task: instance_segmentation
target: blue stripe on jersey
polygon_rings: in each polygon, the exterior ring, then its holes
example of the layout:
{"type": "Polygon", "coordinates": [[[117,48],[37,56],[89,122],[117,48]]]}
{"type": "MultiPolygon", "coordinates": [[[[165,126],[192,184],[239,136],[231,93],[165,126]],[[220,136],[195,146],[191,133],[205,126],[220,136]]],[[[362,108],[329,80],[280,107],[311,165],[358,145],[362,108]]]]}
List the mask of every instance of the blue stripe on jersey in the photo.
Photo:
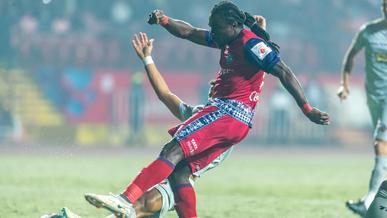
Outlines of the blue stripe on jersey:
{"type": "Polygon", "coordinates": [[[272,49],[265,41],[257,38],[253,38],[249,40],[248,40],[246,44],[244,46],[245,51],[247,55],[258,67],[267,72],[271,70],[271,69],[280,59],[279,55],[275,52],[272,49]]]}
{"type": "Polygon", "coordinates": [[[177,132],[174,136],[179,142],[186,138],[195,132],[206,126],[210,124],[216,120],[224,116],[225,116],[225,114],[219,110],[215,110],[217,111],[214,111],[204,115],[204,116],[198,118],[187,125],[182,129],[177,132]]]}
{"type": "Polygon", "coordinates": [[[206,31],[205,34],[205,38],[207,45],[208,46],[214,48],[218,48],[217,44],[216,44],[211,35],[211,32],[210,31],[206,31]]]}

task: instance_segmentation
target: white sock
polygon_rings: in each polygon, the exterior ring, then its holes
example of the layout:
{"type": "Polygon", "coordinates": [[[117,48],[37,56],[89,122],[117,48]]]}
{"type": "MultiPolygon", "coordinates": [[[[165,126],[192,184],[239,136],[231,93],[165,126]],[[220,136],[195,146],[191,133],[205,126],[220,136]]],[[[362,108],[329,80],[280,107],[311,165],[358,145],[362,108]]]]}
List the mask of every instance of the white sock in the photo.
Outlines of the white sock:
{"type": "Polygon", "coordinates": [[[376,195],[376,192],[368,192],[363,198],[364,204],[366,208],[367,209],[368,209],[374,199],[376,195]]]}
{"type": "Polygon", "coordinates": [[[385,180],[382,184],[374,200],[367,211],[366,218],[383,218],[387,217],[387,180],[385,180]]]}
{"type": "Polygon", "coordinates": [[[387,156],[376,156],[375,159],[375,163],[371,176],[369,184],[369,192],[365,195],[363,199],[366,207],[368,209],[373,200],[374,199],[377,192],[387,173],[387,156]]]}

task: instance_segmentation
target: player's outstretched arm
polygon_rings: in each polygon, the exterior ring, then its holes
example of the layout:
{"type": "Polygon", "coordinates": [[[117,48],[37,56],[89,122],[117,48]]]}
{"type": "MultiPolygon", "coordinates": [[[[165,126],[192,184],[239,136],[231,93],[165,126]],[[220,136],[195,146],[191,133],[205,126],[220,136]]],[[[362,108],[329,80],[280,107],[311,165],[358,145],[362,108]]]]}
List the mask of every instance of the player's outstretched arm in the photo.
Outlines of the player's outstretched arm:
{"type": "Polygon", "coordinates": [[[184,21],[179,20],[171,18],[164,14],[164,12],[160,10],[154,10],[153,12],[149,14],[149,16],[148,23],[152,25],[153,24],[159,24],[163,26],[168,32],[177,37],[181,38],[186,39],[193,42],[198,44],[207,46],[208,44],[207,40],[206,39],[206,34],[208,34],[208,30],[198,28],[194,27],[190,24],[184,21]]]}
{"type": "Polygon", "coordinates": [[[361,30],[355,37],[347,51],[343,61],[343,68],[341,74],[341,79],[340,86],[337,93],[338,96],[341,101],[346,99],[348,97],[349,93],[349,80],[350,74],[352,70],[354,62],[354,59],[356,55],[364,46],[363,42],[362,37],[363,30],[361,30]]]}
{"type": "Polygon", "coordinates": [[[132,45],[138,56],[144,63],[146,72],[152,86],[158,97],[167,107],[173,114],[176,118],[180,119],[180,112],[179,108],[182,101],[178,96],[171,92],[167,84],[161,74],[158,70],[152,59],[151,55],[153,47],[153,39],[149,39],[145,33],[140,32],[140,33],[135,35],[132,41],[132,45]]]}
{"type": "Polygon", "coordinates": [[[293,97],[306,116],[314,123],[319,124],[325,125],[329,124],[329,116],[327,113],[323,112],[314,107],[310,106],[305,96],[301,86],[296,77],[291,70],[283,61],[279,60],[268,72],[275,76],[280,80],[282,84],[286,89],[293,97]]]}

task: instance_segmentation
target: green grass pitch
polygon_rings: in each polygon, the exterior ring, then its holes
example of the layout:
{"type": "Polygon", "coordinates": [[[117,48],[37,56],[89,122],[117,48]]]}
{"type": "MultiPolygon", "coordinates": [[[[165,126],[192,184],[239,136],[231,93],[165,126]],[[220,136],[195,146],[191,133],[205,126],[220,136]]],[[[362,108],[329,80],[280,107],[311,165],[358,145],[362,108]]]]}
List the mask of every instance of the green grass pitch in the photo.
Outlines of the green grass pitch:
{"type": "MultiPolygon", "coordinates": [[[[360,197],[365,193],[372,165],[372,156],[370,152],[363,154],[351,154],[344,151],[330,151],[321,154],[320,150],[310,150],[306,152],[293,152],[288,147],[284,152],[279,149],[267,152],[263,149],[256,150],[237,148],[228,160],[219,167],[198,180],[195,186],[197,191],[198,207],[198,216],[204,218],[234,218],[238,217],[249,218],[346,218],[357,217],[345,208],[344,203],[347,199],[360,197]]],[[[83,193],[90,192],[103,194],[111,192],[117,193],[123,190],[140,169],[157,155],[158,150],[140,151],[134,151],[130,149],[124,149],[118,152],[82,152],[67,150],[63,152],[34,152],[30,154],[26,152],[0,152],[0,218],[39,217],[45,213],[58,211],[62,207],[66,206],[84,217],[98,218],[107,215],[106,211],[92,207],[83,199],[83,193]]],[[[177,217],[173,211],[168,217],[177,217]]]]}

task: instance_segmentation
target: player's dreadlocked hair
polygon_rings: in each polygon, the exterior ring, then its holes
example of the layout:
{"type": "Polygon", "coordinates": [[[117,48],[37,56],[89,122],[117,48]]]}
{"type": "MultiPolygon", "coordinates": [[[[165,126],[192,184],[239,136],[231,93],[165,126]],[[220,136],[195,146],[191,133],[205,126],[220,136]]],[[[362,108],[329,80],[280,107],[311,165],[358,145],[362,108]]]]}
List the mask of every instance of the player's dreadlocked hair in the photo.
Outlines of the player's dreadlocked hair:
{"type": "Polygon", "coordinates": [[[216,14],[224,15],[223,16],[227,23],[231,24],[235,22],[239,25],[237,26],[243,27],[246,18],[244,12],[239,9],[236,5],[229,1],[221,1],[213,7],[212,11],[211,9],[210,19],[216,14]]]}
{"type": "Polygon", "coordinates": [[[235,4],[229,1],[225,0],[220,2],[214,6],[212,10],[211,9],[210,19],[215,15],[217,14],[222,15],[225,19],[227,23],[231,24],[235,22],[237,23],[239,27],[243,27],[243,25],[245,25],[251,29],[255,34],[263,39],[268,42],[268,43],[275,51],[275,52],[279,53],[279,46],[275,43],[270,41],[270,37],[269,33],[268,33],[257,24],[253,16],[246,12],[241,11],[235,4]]]}
{"type": "Polygon", "coordinates": [[[280,46],[270,40],[270,34],[260,27],[253,16],[247,12],[244,12],[246,18],[244,24],[248,27],[249,27],[251,31],[255,33],[258,37],[260,37],[265,40],[274,51],[275,51],[278,55],[280,51],[280,46]]]}

